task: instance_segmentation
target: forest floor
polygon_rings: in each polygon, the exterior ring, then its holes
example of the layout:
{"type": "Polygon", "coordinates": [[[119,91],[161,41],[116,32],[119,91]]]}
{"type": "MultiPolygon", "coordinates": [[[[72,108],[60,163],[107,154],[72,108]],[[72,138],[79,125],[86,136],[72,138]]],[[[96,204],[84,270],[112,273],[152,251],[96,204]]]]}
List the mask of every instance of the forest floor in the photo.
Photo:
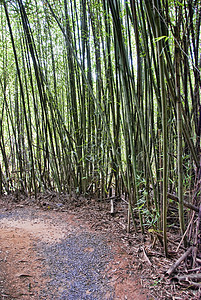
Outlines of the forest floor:
{"type": "Polygon", "coordinates": [[[164,275],[167,270],[176,258],[165,258],[160,245],[153,245],[151,236],[133,232],[132,227],[130,234],[126,233],[126,223],[127,205],[123,202],[118,202],[115,215],[110,214],[110,202],[100,202],[90,199],[62,194],[51,193],[40,194],[36,201],[33,197],[27,197],[17,193],[9,196],[1,196],[0,201],[0,299],[45,299],[90,300],[141,299],[200,299],[198,290],[190,290],[188,286],[175,283],[164,275]]]}

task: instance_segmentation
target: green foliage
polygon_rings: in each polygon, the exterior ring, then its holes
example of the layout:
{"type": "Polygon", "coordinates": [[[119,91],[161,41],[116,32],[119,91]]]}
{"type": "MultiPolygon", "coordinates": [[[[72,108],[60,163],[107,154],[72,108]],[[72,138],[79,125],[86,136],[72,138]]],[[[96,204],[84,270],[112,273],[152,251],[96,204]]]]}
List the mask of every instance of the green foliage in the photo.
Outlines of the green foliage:
{"type": "Polygon", "coordinates": [[[155,40],[155,42],[158,42],[164,39],[166,43],[166,41],[171,37],[165,36],[159,36],[161,37],[156,37],[155,40]]]}
{"type": "Polygon", "coordinates": [[[147,207],[146,194],[146,192],[144,192],[144,196],[138,199],[137,206],[135,209],[135,210],[140,211],[140,212],[142,216],[144,221],[143,220],[143,225],[150,229],[157,229],[158,227],[158,222],[160,218],[160,216],[158,212],[154,209],[151,209],[147,207]]]}

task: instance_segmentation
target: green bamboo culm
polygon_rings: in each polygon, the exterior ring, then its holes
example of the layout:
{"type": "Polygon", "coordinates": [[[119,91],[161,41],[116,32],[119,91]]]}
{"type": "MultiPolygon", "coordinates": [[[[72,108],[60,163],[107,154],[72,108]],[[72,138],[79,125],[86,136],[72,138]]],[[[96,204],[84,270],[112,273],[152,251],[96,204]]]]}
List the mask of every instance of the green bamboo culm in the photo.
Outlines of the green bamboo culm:
{"type": "MultiPolygon", "coordinates": [[[[181,98],[180,89],[181,91],[180,82],[180,67],[181,55],[179,46],[180,40],[180,29],[182,18],[182,5],[178,5],[177,10],[178,8],[178,18],[177,23],[175,27],[175,77],[176,95],[176,99],[177,121],[177,137],[178,135],[177,141],[178,139],[177,146],[177,152],[178,174],[178,187],[179,209],[179,215],[181,234],[184,235],[185,231],[184,216],[183,195],[183,161],[182,157],[183,153],[183,148],[182,143],[183,145],[182,136],[182,117],[181,98]]],[[[184,242],[185,246],[187,246],[186,239],[185,237],[184,242]]],[[[179,2],[182,3],[182,1],[179,2]]]]}

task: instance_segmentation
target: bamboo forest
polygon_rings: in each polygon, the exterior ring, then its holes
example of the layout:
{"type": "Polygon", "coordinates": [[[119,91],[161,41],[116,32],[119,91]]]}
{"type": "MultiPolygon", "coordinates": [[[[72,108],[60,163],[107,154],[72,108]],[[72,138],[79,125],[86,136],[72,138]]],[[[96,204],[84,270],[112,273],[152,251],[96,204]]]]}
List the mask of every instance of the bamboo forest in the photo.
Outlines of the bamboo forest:
{"type": "MultiPolygon", "coordinates": [[[[201,131],[201,0],[31,0],[0,0],[0,7],[0,196],[21,193],[36,200],[44,193],[81,196],[89,200],[93,198],[98,203],[107,203],[115,220],[115,204],[126,206],[126,225],[125,234],[150,235],[155,243],[159,243],[161,255],[167,258],[171,256],[174,233],[180,238],[174,241],[180,258],[167,270],[166,276],[170,276],[185,263],[193,272],[185,274],[185,279],[195,290],[200,290],[201,246],[200,234],[201,226],[201,147],[200,143],[201,131]]],[[[167,299],[191,299],[184,298],[165,298],[167,299]]],[[[178,276],[178,281],[182,281],[182,276],[178,276]]]]}

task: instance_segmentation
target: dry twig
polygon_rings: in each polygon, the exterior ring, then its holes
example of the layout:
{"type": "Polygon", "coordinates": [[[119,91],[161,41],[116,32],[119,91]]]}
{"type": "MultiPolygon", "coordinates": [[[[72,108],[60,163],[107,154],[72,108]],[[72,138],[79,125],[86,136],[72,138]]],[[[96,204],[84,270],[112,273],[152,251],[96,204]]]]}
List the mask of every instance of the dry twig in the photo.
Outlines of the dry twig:
{"type": "Polygon", "coordinates": [[[193,250],[193,246],[191,246],[176,262],[170,267],[166,273],[166,274],[170,276],[174,271],[180,264],[186,257],[187,259],[187,257],[191,252],[193,250]]]}

